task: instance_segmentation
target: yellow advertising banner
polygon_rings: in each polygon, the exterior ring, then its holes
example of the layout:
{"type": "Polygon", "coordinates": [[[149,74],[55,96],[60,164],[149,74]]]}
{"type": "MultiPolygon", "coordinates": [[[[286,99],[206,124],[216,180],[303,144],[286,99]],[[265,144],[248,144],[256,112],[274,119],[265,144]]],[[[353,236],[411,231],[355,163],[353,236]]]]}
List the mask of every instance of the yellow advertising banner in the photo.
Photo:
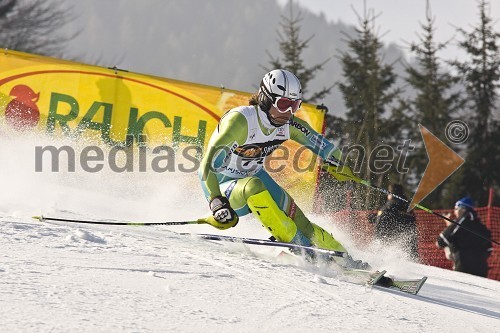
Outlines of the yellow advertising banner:
{"type": "MultiPolygon", "coordinates": [[[[185,145],[195,145],[203,149],[206,145],[220,118],[227,110],[240,105],[247,105],[251,94],[243,92],[128,72],[121,70],[93,66],[9,50],[0,53],[0,121],[2,125],[20,132],[28,130],[44,132],[52,136],[67,136],[75,139],[84,138],[96,144],[129,147],[135,145],[172,145],[175,149],[185,145]]],[[[303,204],[311,207],[317,176],[317,164],[311,152],[301,150],[292,142],[286,142],[285,146],[289,151],[288,161],[279,173],[279,177],[273,176],[285,188],[303,204]]],[[[314,105],[303,104],[297,116],[305,120],[317,131],[321,133],[324,120],[324,112],[316,109],[314,105]]],[[[273,161],[268,167],[273,167],[273,161]]]]}

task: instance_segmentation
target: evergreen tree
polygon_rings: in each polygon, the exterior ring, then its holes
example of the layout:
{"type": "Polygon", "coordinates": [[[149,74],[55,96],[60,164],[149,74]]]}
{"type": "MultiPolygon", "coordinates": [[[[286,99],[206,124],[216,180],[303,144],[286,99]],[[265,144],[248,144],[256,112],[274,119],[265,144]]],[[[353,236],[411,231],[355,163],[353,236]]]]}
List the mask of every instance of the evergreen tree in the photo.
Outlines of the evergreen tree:
{"type": "Polygon", "coordinates": [[[277,32],[278,36],[279,48],[282,54],[282,59],[279,57],[274,58],[271,54],[267,53],[271,59],[270,62],[272,69],[280,68],[285,69],[295,74],[299,79],[302,85],[303,97],[303,102],[314,103],[319,101],[332,91],[333,85],[329,87],[323,87],[320,91],[309,94],[309,83],[314,79],[317,72],[322,70],[324,65],[329,61],[329,59],[307,68],[302,58],[303,51],[309,47],[309,42],[314,38],[314,34],[305,40],[300,39],[300,22],[302,21],[301,12],[295,15],[293,9],[293,0],[288,3],[289,12],[289,16],[281,16],[280,26],[282,30],[277,32]]]}
{"type": "Polygon", "coordinates": [[[12,10],[16,4],[16,0],[0,0],[0,19],[4,19],[7,14],[12,11],[12,10]]]}
{"type": "Polygon", "coordinates": [[[63,36],[58,34],[60,28],[64,26],[68,21],[72,19],[70,10],[58,0],[0,0],[0,45],[4,48],[52,56],[62,56],[65,43],[74,36],[63,36]]]}
{"type": "Polygon", "coordinates": [[[481,0],[478,5],[480,20],[470,33],[462,29],[457,29],[464,39],[459,44],[467,53],[468,59],[464,61],[456,61],[452,62],[456,69],[466,88],[468,100],[468,108],[472,111],[465,120],[470,129],[470,135],[467,144],[468,151],[464,167],[464,185],[466,190],[479,205],[487,205],[488,190],[491,186],[495,187],[498,195],[498,186],[500,182],[500,132],[500,120],[494,116],[499,114],[496,108],[500,75],[500,51],[499,47],[500,33],[494,30],[492,19],[487,12],[488,4],[486,0],[481,0]]]}
{"type": "MultiPolygon", "coordinates": [[[[396,78],[392,65],[384,64],[380,49],[384,46],[374,32],[375,16],[371,11],[360,19],[360,26],[356,30],[356,39],[346,35],[349,51],[341,54],[341,60],[345,81],[339,84],[339,88],[344,98],[347,109],[346,120],[343,130],[345,140],[350,146],[355,145],[360,146],[364,156],[358,156],[355,169],[362,165],[360,177],[371,180],[380,186],[386,173],[376,172],[377,168],[372,162],[377,146],[382,144],[389,145],[393,139],[391,119],[386,114],[395,98],[399,93],[398,89],[393,88],[396,78]]],[[[364,201],[363,208],[377,208],[383,198],[377,194],[372,198],[374,192],[370,191],[366,193],[364,188],[361,197],[364,201]]]]}
{"type": "MultiPolygon", "coordinates": [[[[434,39],[434,20],[431,15],[429,5],[427,3],[426,24],[420,24],[424,34],[419,35],[419,41],[411,44],[410,50],[415,55],[414,66],[410,65],[406,66],[407,75],[406,80],[416,93],[415,97],[406,103],[406,119],[402,123],[408,126],[408,137],[416,147],[409,155],[409,169],[411,173],[410,179],[421,179],[428,162],[428,158],[422,140],[418,124],[422,124],[445,143],[445,129],[448,123],[452,120],[452,116],[463,106],[464,102],[456,86],[458,79],[442,69],[437,52],[445,48],[446,44],[437,44],[434,39]]],[[[435,189],[424,201],[439,207],[445,204],[449,198],[442,198],[443,190],[448,182],[435,189]]],[[[448,195],[457,195],[448,191],[448,195]]]]}

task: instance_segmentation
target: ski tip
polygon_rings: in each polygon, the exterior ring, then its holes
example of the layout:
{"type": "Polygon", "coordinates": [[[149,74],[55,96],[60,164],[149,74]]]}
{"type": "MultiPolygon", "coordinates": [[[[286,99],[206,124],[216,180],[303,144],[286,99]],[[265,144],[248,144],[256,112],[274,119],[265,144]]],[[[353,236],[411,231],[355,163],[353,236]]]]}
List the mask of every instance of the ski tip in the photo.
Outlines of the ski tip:
{"type": "Polygon", "coordinates": [[[44,218],[41,214],[40,216],[32,216],[32,218],[37,220],[41,222],[45,221],[44,220],[44,218]]]}
{"type": "Polygon", "coordinates": [[[410,294],[417,295],[421,289],[422,287],[425,283],[428,277],[426,276],[424,276],[417,282],[414,288],[411,292],[409,292],[410,294]]]}
{"type": "Polygon", "coordinates": [[[425,276],[421,278],[417,286],[417,288],[415,294],[417,294],[420,290],[426,281],[428,277],[426,276],[425,276]]]}
{"type": "Polygon", "coordinates": [[[368,286],[372,286],[377,285],[377,284],[383,277],[386,272],[386,270],[381,270],[383,271],[378,271],[371,273],[367,283],[368,286]]]}

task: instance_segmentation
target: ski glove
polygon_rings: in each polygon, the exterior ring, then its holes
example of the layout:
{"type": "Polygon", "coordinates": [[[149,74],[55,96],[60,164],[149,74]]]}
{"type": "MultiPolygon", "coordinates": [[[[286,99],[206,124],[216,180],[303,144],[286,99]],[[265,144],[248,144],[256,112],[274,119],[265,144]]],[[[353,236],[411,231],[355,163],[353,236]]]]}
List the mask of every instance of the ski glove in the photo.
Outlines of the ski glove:
{"type": "Polygon", "coordinates": [[[351,169],[347,166],[341,163],[341,161],[332,156],[324,161],[322,168],[329,173],[339,181],[343,182],[344,181],[353,180],[357,182],[361,180],[358,177],[354,175],[351,169]]]}
{"type": "Polygon", "coordinates": [[[209,219],[208,223],[215,227],[221,229],[226,229],[235,226],[238,222],[238,217],[235,211],[231,207],[227,197],[219,196],[212,199],[209,205],[213,215],[213,219],[209,219]]]}

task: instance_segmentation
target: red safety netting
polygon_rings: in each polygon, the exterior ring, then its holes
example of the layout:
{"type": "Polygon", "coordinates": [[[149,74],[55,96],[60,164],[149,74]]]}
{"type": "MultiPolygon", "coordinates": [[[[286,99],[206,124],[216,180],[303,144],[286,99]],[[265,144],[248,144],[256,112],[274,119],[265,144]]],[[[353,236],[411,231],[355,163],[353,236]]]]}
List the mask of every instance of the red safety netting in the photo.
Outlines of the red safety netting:
{"type": "MultiPolygon", "coordinates": [[[[439,234],[445,227],[445,223],[437,216],[421,211],[416,211],[417,221],[419,233],[419,252],[422,263],[434,266],[451,269],[453,264],[445,258],[444,251],[435,246],[436,239],[439,234]]],[[[476,210],[482,221],[491,232],[492,239],[496,241],[500,241],[500,207],[483,207],[476,210]]],[[[493,244],[493,252],[488,260],[489,268],[488,278],[500,281],[500,246],[493,244]]],[[[450,211],[445,211],[435,211],[442,214],[450,211]]]]}
{"type": "MultiPolygon", "coordinates": [[[[421,263],[448,269],[452,269],[452,262],[446,259],[445,255],[443,250],[436,247],[435,242],[440,232],[444,230],[446,226],[443,220],[439,217],[433,214],[423,211],[415,210],[419,237],[419,254],[421,263]]],[[[332,214],[333,219],[338,226],[347,231],[356,239],[357,245],[362,247],[373,241],[374,225],[368,222],[368,215],[374,211],[341,211],[332,214]]],[[[498,242],[500,241],[500,207],[481,207],[476,210],[482,221],[487,227],[491,231],[492,239],[498,242]]],[[[493,252],[488,261],[489,269],[488,278],[500,281],[500,246],[493,243],[493,252]]],[[[434,210],[438,213],[443,214],[450,212],[450,210],[434,210]]]]}

